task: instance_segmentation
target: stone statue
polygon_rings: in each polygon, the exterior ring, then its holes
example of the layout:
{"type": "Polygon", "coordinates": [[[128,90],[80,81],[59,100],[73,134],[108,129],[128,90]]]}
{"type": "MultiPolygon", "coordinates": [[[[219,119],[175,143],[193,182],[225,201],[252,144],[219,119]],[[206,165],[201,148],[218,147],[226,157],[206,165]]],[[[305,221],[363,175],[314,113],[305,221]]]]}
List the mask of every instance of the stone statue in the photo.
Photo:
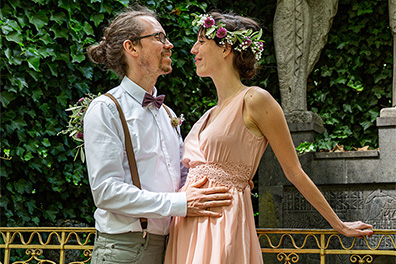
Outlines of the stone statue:
{"type": "Polygon", "coordinates": [[[308,77],[319,58],[320,53],[327,41],[327,37],[333,21],[334,16],[337,12],[338,0],[278,0],[274,21],[274,39],[281,98],[281,104],[285,112],[302,111],[307,111],[306,94],[306,86],[308,77]]]}

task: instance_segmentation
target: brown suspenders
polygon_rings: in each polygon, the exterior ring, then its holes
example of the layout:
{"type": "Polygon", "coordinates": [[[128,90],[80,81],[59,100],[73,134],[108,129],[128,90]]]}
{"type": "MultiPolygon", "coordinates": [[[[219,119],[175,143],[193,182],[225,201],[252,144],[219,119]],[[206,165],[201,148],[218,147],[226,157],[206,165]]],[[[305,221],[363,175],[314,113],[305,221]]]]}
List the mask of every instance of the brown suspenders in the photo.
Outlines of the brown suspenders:
{"type": "MultiPolygon", "coordinates": [[[[141,186],[135,157],[134,153],[131,139],[128,127],[121,107],[117,100],[116,100],[114,96],[109,93],[105,93],[104,95],[109,97],[115,104],[119,113],[123,128],[125,140],[125,144],[127,155],[130,170],[133,184],[141,190],[141,186]]],[[[147,218],[140,218],[141,227],[142,227],[144,234],[144,238],[147,232],[147,218]]],[[[168,114],[170,118],[172,118],[171,114],[168,108],[163,104],[164,107],[168,114]]]]}

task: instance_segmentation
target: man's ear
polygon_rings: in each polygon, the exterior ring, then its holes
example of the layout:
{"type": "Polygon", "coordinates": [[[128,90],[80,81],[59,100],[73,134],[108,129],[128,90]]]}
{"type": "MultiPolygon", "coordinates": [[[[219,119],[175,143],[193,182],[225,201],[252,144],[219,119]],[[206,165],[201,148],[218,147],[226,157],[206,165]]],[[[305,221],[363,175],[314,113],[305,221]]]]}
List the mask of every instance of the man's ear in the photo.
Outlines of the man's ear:
{"type": "Polygon", "coordinates": [[[136,56],[138,55],[138,50],[135,44],[130,40],[125,40],[123,43],[123,47],[125,51],[126,52],[131,55],[135,57],[136,56]]]}

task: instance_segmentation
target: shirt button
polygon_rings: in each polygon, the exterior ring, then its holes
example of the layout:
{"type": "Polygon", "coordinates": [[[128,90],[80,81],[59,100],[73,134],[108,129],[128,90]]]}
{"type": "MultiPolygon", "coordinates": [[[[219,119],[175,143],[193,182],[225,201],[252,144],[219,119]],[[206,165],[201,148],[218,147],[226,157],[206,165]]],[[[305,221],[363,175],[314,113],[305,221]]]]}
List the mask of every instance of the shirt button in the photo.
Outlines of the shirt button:
{"type": "Polygon", "coordinates": [[[157,118],[157,114],[153,115],[157,118]]]}
{"type": "Polygon", "coordinates": [[[168,165],[168,167],[172,166],[169,164],[171,163],[166,164],[168,165]]]}

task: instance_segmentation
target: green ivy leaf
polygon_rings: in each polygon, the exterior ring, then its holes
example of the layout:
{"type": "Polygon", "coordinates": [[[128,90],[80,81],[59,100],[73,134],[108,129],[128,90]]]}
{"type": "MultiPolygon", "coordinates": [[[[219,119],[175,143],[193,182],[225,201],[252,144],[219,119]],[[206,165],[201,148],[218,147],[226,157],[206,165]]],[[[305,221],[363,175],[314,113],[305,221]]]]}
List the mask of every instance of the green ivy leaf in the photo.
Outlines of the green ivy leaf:
{"type": "Polygon", "coordinates": [[[65,13],[61,12],[59,13],[51,14],[50,20],[51,20],[58,24],[58,25],[62,25],[64,23],[62,22],[67,22],[67,17],[65,13]]]}
{"type": "Polygon", "coordinates": [[[87,65],[87,66],[80,67],[77,69],[79,69],[82,74],[83,72],[84,77],[91,80],[93,76],[93,70],[92,66],[87,65]]]}
{"type": "Polygon", "coordinates": [[[59,38],[63,38],[67,40],[69,37],[69,33],[67,28],[58,26],[59,25],[54,24],[50,29],[54,34],[54,38],[56,39],[59,38]]]}
{"type": "Polygon", "coordinates": [[[34,70],[38,72],[40,72],[40,58],[38,57],[29,57],[27,60],[29,67],[34,70]]]}
{"type": "Polygon", "coordinates": [[[7,91],[3,91],[5,90],[1,91],[0,96],[1,94],[0,99],[1,102],[3,107],[7,107],[10,102],[16,99],[16,93],[11,93],[7,91]]]}
{"type": "Polygon", "coordinates": [[[94,22],[95,27],[96,27],[101,23],[104,21],[104,14],[100,13],[93,13],[95,14],[91,14],[90,19],[90,21],[94,22]]]}
{"type": "Polygon", "coordinates": [[[34,158],[33,154],[30,152],[29,152],[25,154],[23,158],[24,161],[28,161],[34,158]]]}
{"type": "Polygon", "coordinates": [[[3,33],[7,34],[8,32],[6,33],[4,29],[7,28],[11,27],[13,31],[17,31],[20,32],[21,30],[20,26],[19,26],[18,22],[17,22],[14,20],[6,20],[6,24],[2,29],[3,33]]]}
{"type": "Polygon", "coordinates": [[[15,118],[11,124],[7,125],[8,129],[10,129],[12,131],[16,130],[20,130],[25,127],[27,126],[27,125],[24,119],[22,118],[24,117],[19,116],[15,118]]]}
{"type": "Polygon", "coordinates": [[[363,128],[363,130],[366,130],[374,124],[370,121],[364,121],[359,123],[363,128]]]}
{"type": "Polygon", "coordinates": [[[59,1],[58,2],[58,7],[64,8],[64,9],[68,11],[69,16],[73,15],[72,14],[72,6],[73,2],[65,0],[66,1],[61,0],[59,1]]]}
{"type": "Polygon", "coordinates": [[[23,194],[25,191],[27,184],[26,180],[22,179],[18,180],[15,184],[14,182],[14,188],[17,193],[23,194]]]}
{"type": "Polygon", "coordinates": [[[56,214],[58,213],[58,210],[44,210],[43,214],[44,218],[45,218],[52,222],[55,222],[56,218],[56,214]]]}
{"type": "Polygon", "coordinates": [[[36,28],[38,31],[43,27],[48,24],[48,18],[47,14],[45,10],[41,10],[37,12],[28,13],[29,22],[33,24],[36,28]]]}
{"type": "Polygon", "coordinates": [[[9,17],[12,13],[13,15],[13,10],[6,2],[0,9],[0,19],[3,20],[7,17],[9,17]]]}
{"type": "Polygon", "coordinates": [[[43,92],[42,89],[36,89],[32,91],[32,98],[35,102],[39,102],[39,99],[43,96],[43,92]]]}
{"type": "Polygon", "coordinates": [[[85,21],[83,25],[83,29],[84,31],[87,35],[91,35],[94,36],[94,31],[91,25],[86,21],[85,21]]]}
{"type": "Polygon", "coordinates": [[[56,77],[58,76],[58,63],[54,62],[53,63],[49,63],[45,65],[50,69],[51,74],[56,77]]]}
{"type": "Polygon", "coordinates": [[[48,138],[44,138],[42,142],[43,146],[48,147],[52,146],[51,145],[51,144],[48,138]]]}
{"type": "Polygon", "coordinates": [[[22,47],[23,45],[23,35],[19,32],[12,32],[10,33],[5,36],[8,41],[13,42],[14,42],[21,45],[22,47]]]}

